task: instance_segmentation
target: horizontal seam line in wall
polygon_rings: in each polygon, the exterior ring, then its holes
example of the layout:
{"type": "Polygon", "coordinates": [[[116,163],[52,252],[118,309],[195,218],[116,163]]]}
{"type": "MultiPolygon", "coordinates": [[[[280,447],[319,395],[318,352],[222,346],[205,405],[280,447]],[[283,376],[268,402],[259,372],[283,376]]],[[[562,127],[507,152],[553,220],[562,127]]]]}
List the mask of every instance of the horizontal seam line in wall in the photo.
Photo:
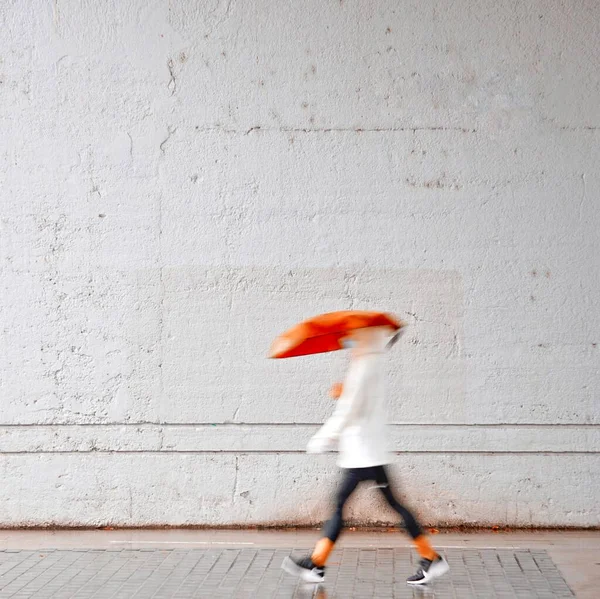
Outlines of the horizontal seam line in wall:
{"type": "MultiPolygon", "coordinates": [[[[254,427],[268,426],[275,427],[309,426],[320,427],[323,423],[299,422],[288,423],[276,422],[222,422],[210,423],[202,422],[196,423],[150,422],[106,423],[68,423],[64,422],[52,423],[12,423],[0,424],[0,428],[40,428],[63,427],[143,427],[178,427],[182,428],[191,427],[233,427],[237,426],[254,427]]],[[[389,426],[400,427],[425,427],[430,428],[447,427],[494,428],[511,427],[568,428],[600,428],[600,423],[389,423],[389,426]]]]}
{"type": "Polygon", "coordinates": [[[247,129],[232,129],[221,127],[211,126],[203,127],[193,130],[194,133],[218,132],[233,134],[247,135],[254,132],[285,133],[334,133],[338,132],[345,133],[381,133],[408,132],[412,133],[419,132],[437,132],[442,131],[468,133],[477,133],[478,129],[466,127],[449,127],[441,126],[427,126],[383,127],[368,128],[356,127],[329,127],[313,128],[291,127],[268,127],[254,126],[247,129]]]}
{"type": "MultiPolygon", "coordinates": [[[[192,455],[201,454],[229,454],[233,455],[248,454],[276,455],[281,454],[306,454],[306,450],[184,450],[96,450],[78,450],[35,451],[12,451],[0,452],[0,456],[5,455],[35,455],[58,454],[62,455],[69,454],[73,455],[86,454],[128,454],[132,455],[167,454],[192,455]]],[[[542,455],[546,454],[553,455],[599,455],[600,451],[558,451],[544,450],[516,451],[464,450],[399,450],[390,452],[395,455],[410,454],[437,454],[441,455],[450,454],[504,455],[542,455]]],[[[338,452],[331,452],[332,456],[338,452]]]]}

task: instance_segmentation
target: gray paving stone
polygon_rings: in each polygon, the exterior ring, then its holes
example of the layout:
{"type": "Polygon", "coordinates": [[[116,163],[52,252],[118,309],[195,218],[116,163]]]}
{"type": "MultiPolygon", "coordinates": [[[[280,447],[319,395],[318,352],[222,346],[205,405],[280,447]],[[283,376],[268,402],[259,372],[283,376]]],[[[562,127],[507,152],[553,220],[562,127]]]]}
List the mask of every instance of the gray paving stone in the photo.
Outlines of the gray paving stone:
{"type": "Polygon", "coordinates": [[[397,599],[427,597],[438,599],[566,598],[574,596],[550,557],[543,551],[526,551],[454,549],[445,553],[452,570],[429,588],[411,588],[404,580],[416,570],[418,560],[412,551],[398,548],[362,549],[350,548],[336,550],[327,571],[327,582],[323,585],[306,585],[287,575],[280,568],[282,559],[294,551],[278,549],[210,549],[168,550],[147,548],[143,550],[102,550],[0,551],[0,599],[206,599],[231,598],[242,599],[293,598],[314,599],[384,598],[397,599]]]}

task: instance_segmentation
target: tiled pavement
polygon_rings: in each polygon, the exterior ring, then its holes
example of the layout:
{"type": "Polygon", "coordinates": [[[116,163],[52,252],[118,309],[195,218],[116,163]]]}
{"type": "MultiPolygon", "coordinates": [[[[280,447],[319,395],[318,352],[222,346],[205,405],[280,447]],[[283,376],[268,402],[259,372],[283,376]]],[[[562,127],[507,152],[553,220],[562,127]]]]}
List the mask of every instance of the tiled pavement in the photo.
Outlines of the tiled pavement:
{"type": "Polygon", "coordinates": [[[434,597],[459,599],[478,598],[558,598],[574,596],[546,552],[542,550],[477,549],[449,549],[444,552],[451,567],[451,572],[431,587],[410,588],[404,581],[415,570],[417,558],[409,548],[343,549],[333,555],[324,586],[302,585],[279,568],[289,549],[153,549],[0,551],[0,598],[120,599],[249,598],[317,598],[322,599],[434,597]]]}

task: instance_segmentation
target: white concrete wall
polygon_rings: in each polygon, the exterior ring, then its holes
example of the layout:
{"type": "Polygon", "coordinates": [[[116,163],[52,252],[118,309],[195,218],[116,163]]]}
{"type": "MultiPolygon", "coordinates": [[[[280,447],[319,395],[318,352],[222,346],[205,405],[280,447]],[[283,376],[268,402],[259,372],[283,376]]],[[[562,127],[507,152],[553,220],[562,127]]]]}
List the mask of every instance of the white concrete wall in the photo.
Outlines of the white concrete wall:
{"type": "MultiPolygon", "coordinates": [[[[595,526],[599,520],[600,384],[600,172],[600,3],[593,0],[311,1],[171,0],[3,1],[0,11],[0,469],[0,525],[103,525],[316,523],[325,518],[335,473],[334,456],[306,456],[305,441],[332,409],[326,389],[344,373],[345,355],[334,355],[277,362],[264,359],[272,337],[303,317],[338,308],[382,308],[408,320],[411,330],[388,357],[391,434],[397,454],[396,472],[409,500],[426,523],[595,526]]],[[[351,507],[355,522],[394,521],[393,515],[364,490],[351,507]]]]}

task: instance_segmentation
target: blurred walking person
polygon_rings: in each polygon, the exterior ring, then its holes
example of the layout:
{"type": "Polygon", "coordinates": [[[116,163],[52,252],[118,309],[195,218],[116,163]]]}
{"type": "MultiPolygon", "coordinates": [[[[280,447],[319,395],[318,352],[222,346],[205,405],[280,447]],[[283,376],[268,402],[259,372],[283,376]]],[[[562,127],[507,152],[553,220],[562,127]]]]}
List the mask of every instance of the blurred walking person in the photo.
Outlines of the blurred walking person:
{"type": "Polygon", "coordinates": [[[387,469],[390,460],[387,450],[387,426],[382,379],[380,372],[381,363],[391,332],[388,327],[376,326],[351,330],[342,340],[343,346],[352,346],[352,361],[334,413],[308,443],[307,453],[320,453],[332,450],[337,444],[339,455],[337,463],[342,470],[342,479],[337,489],[333,513],[323,527],[322,534],[311,554],[298,559],[287,557],[282,565],[283,569],[307,582],[322,582],[325,577],[326,563],[343,528],[343,509],[348,499],[362,481],[374,482],[388,503],[399,515],[421,558],[418,571],[407,579],[407,583],[413,585],[427,584],[450,570],[446,560],[433,548],[418,521],[408,508],[399,502],[391,489],[387,469]]]}

